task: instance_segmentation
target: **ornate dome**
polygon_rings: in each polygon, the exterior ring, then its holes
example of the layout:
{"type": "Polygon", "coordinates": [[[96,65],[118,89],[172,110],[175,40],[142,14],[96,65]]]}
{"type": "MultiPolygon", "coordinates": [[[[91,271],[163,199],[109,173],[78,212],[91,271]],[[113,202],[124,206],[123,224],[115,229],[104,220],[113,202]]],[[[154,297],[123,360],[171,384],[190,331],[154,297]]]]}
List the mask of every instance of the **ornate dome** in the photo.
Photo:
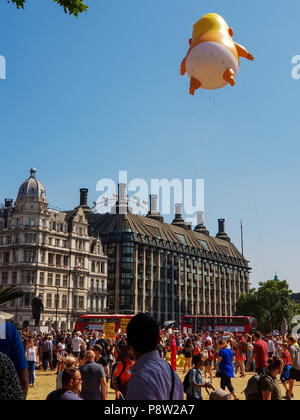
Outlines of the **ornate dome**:
{"type": "Polygon", "coordinates": [[[46,193],[44,186],[40,181],[36,179],[36,172],[37,172],[35,168],[31,168],[30,173],[30,177],[22,183],[22,184],[19,190],[17,199],[18,201],[24,199],[22,198],[31,197],[41,199],[45,202],[47,200],[46,193]]]}

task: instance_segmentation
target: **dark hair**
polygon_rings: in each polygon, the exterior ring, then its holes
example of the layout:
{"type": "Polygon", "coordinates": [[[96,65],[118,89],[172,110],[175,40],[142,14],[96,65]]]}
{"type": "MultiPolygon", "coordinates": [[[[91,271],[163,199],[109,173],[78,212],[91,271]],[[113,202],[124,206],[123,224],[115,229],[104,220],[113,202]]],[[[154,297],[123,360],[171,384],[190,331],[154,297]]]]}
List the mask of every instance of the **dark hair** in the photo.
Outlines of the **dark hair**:
{"type": "Polygon", "coordinates": [[[76,375],[77,369],[75,368],[68,368],[64,370],[62,376],[62,386],[65,387],[70,381],[71,380],[75,378],[75,373],[76,375]]]}
{"type": "Polygon", "coordinates": [[[128,343],[133,349],[139,353],[144,354],[151,351],[154,351],[157,347],[160,337],[160,330],[159,326],[157,322],[154,318],[149,315],[145,313],[139,313],[131,319],[127,327],[127,333],[128,343]]]}
{"type": "Polygon", "coordinates": [[[92,349],[94,350],[92,351],[96,351],[100,353],[101,355],[102,351],[102,346],[98,344],[97,344],[95,345],[94,345],[92,349]]]}
{"type": "Polygon", "coordinates": [[[277,356],[276,355],[274,356],[268,360],[268,369],[271,371],[275,370],[280,369],[282,364],[282,360],[277,356]]]}
{"type": "Polygon", "coordinates": [[[127,343],[123,343],[121,342],[118,346],[117,350],[118,352],[118,359],[119,361],[123,361],[127,359],[129,359],[129,347],[127,343]]]}
{"type": "Polygon", "coordinates": [[[196,367],[198,363],[201,362],[201,366],[203,364],[202,359],[202,358],[201,354],[196,354],[198,355],[194,355],[193,358],[193,363],[196,367]]]}
{"type": "Polygon", "coordinates": [[[259,339],[262,337],[262,333],[259,331],[255,331],[254,334],[255,337],[259,339]]]}

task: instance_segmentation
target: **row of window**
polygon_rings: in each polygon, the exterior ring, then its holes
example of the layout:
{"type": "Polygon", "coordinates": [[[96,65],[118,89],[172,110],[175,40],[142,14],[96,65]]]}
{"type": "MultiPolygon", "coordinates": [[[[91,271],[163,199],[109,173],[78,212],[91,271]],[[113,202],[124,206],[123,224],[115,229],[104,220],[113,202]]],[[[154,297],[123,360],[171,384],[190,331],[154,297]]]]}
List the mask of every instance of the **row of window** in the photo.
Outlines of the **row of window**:
{"type": "MultiPolygon", "coordinates": [[[[50,287],[61,287],[66,288],[70,286],[70,275],[65,275],[50,273],[40,272],[39,277],[39,285],[43,286],[46,285],[50,287]]],[[[21,271],[20,284],[35,284],[36,280],[36,271],[21,271]]],[[[90,287],[91,291],[100,292],[105,292],[105,284],[104,280],[94,279],[90,279],[90,287]]],[[[78,280],[77,277],[74,281],[74,288],[85,289],[86,284],[85,279],[82,275],[78,280]]],[[[0,275],[1,284],[5,285],[9,283],[9,272],[2,272],[0,275]]],[[[18,272],[11,272],[11,284],[18,284],[18,272]]]]}
{"type": "MultiPolygon", "coordinates": [[[[141,242],[145,242],[150,245],[157,246],[171,250],[178,251],[178,247],[181,252],[187,252],[185,253],[199,255],[201,247],[203,249],[212,255],[212,257],[218,258],[219,255],[215,253],[210,250],[208,242],[203,240],[199,240],[199,247],[198,248],[187,246],[187,244],[184,235],[176,234],[181,244],[173,243],[163,240],[159,237],[148,237],[147,235],[143,235],[144,237],[142,240],[142,235],[137,234],[137,241],[141,242]]],[[[226,256],[230,258],[232,262],[238,264],[240,260],[237,258],[230,256],[228,247],[223,247],[223,251],[226,256]]],[[[138,245],[141,250],[145,247],[143,245],[138,245]]],[[[128,236],[127,240],[133,240],[133,237],[129,238],[128,236]]]]}
{"type": "MultiPolygon", "coordinates": [[[[45,302],[44,299],[44,294],[39,294],[39,297],[43,300],[44,308],[49,309],[67,310],[68,304],[68,296],[65,294],[60,295],[48,293],[45,297],[45,302]]],[[[103,311],[105,304],[105,299],[101,297],[95,297],[87,300],[88,310],[95,311],[103,311]]],[[[30,307],[34,294],[26,292],[22,298],[15,301],[11,302],[10,307],[30,307]]],[[[85,296],[73,296],[73,308],[70,310],[86,310],[85,305],[85,296]]]]}

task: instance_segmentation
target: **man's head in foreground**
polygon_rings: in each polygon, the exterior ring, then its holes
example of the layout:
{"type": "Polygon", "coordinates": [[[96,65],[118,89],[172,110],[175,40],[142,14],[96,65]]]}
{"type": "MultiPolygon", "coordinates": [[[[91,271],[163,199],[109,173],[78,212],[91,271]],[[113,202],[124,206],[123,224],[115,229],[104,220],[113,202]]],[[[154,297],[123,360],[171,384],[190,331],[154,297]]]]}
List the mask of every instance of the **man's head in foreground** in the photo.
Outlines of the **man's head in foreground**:
{"type": "Polygon", "coordinates": [[[139,313],[131,319],[127,327],[127,340],[129,345],[132,349],[135,355],[136,360],[137,359],[144,354],[156,350],[160,339],[160,329],[158,324],[156,320],[149,315],[144,313],[139,313]]]}

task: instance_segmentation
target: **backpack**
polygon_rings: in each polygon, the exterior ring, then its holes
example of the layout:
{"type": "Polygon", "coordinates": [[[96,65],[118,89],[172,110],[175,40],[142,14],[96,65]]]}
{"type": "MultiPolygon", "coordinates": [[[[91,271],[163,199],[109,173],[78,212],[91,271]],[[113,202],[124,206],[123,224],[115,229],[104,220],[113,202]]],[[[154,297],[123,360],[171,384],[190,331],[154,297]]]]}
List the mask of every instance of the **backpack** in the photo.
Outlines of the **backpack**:
{"type": "Polygon", "coordinates": [[[116,381],[116,383],[113,383],[113,381],[114,371],[118,364],[119,363],[115,363],[112,367],[111,380],[110,386],[111,388],[116,390],[120,390],[121,384],[120,379],[124,372],[125,372],[126,367],[126,363],[127,362],[123,361],[123,367],[121,373],[118,377],[115,377],[116,381]]]}
{"type": "Polygon", "coordinates": [[[246,398],[246,400],[251,401],[258,400],[262,400],[262,394],[260,390],[260,385],[262,380],[266,377],[268,377],[272,379],[273,387],[274,385],[274,380],[268,375],[262,376],[258,376],[260,375],[256,374],[250,378],[244,391],[246,398]]]}
{"type": "Polygon", "coordinates": [[[190,381],[189,379],[190,373],[192,369],[185,375],[183,383],[184,393],[186,393],[187,395],[188,391],[188,390],[191,384],[190,385],[190,381]]]}
{"type": "Polygon", "coordinates": [[[219,390],[214,390],[214,391],[210,393],[210,400],[217,401],[231,400],[231,394],[222,389],[217,389],[219,390]]]}

